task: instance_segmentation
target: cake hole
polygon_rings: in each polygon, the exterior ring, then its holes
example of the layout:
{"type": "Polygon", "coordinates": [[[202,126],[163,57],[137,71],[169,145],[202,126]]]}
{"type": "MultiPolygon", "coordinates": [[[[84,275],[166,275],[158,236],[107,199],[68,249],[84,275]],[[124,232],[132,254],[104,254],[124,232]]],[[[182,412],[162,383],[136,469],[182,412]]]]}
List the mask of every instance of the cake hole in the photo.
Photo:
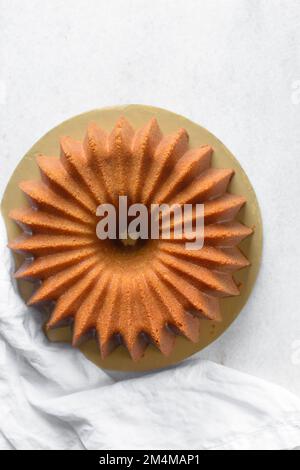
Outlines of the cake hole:
{"type": "Polygon", "coordinates": [[[125,251],[135,251],[140,249],[145,246],[148,240],[140,239],[142,238],[137,239],[133,239],[129,236],[125,238],[113,240],[114,243],[120,250],[125,251]]]}

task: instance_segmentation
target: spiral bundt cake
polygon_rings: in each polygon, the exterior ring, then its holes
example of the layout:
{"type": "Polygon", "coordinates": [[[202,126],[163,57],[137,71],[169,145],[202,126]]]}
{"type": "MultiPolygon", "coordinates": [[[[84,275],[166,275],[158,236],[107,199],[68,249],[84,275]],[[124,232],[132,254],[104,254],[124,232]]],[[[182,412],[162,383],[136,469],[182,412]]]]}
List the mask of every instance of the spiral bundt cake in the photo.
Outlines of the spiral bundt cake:
{"type": "Polygon", "coordinates": [[[11,249],[25,254],[25,262],[14,276],[19,279],[39,280],[40,284],[29,301],[29,306],[49,301],[54,308],[46,327],[51,328],[73,321],[73,344],[77,345],[91,332],[96,332],[102,357],[106,357],[118,344],[123,343],[127,348],[133,360],[139,360],[150,342],[167,356],[173,349],[177,333],[196,343],[199,338],[199,318],[220,321],[219,297],[239,295],[239,290],[233,278],[233,272],[250,264],[236,245],[253,231],[234,219],[246,200],[226,191],[233,174],[233,170],[211,168],[212,147],[208,146],[189,149],[187,132],[182,128],[172,135],[163,136],[154,117],[142,128],[135,131],[125,118],[121,117],[109,135],[94,123],[89,124],[84,142],[75,141],[70,137],[61,138],[61,158],[40,155],[36,158],[42,177],[42,181],[25,181],[20,184],[22,191],[30,198],[31,207],[12,210],[9,216],[24,228],[24,234],[9,245],[11,249]],[[148,206],[153,203],[204,203],[204,247],[193,251],[185,249],[184,239],[135,241],[129,240],[99,240],[96,234],[96,226],[99,220],[96,214],[97,207],[104,202],[113,203],[118,210],[118,197],[125,194],[130,204],[142,203],[148,206]]]}

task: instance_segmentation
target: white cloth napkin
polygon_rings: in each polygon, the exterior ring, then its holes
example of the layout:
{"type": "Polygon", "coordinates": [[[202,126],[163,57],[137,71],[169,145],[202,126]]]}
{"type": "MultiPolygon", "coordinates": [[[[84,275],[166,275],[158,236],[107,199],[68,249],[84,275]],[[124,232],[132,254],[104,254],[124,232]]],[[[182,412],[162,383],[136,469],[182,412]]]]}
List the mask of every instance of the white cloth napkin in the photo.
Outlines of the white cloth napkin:
{"type": "Polygon", "coordinates": [[[300,399],[278,386],[208,361],[192,359],[174,368],[144,375],[120,375],[101,370],[85,359],[81,353],[67,345],[49,344],[41,330],[42,319],[40,313],[24,305],[11,281],[12,259],[7,247],[3,223],[1,219],[0,228],[0,257],[1,261],[0,286],[0,448],[5,449],[223,449],[289,449],[300,445],[300,399]]]}

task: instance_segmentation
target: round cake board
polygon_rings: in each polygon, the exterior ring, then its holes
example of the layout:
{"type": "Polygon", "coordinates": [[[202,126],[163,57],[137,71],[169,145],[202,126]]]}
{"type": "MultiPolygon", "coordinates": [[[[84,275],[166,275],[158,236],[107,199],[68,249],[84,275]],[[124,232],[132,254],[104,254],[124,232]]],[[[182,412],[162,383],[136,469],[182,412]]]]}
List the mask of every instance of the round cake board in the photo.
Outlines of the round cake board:
{"type": "MultiPolygon", "coordinates": [[[[137,362],[133,362],[125,348],[121,346],[105,359],[101,359],[95,338],[81,344],[80,349],[86,357],[101,368],[122,371],[146,371],[173,365],[181,361],[206,347],[218,338],[229,327],[239,314],[249,298],[258,274],[262,251],[262,223],[260,211],[255,193],[247,176],[234,156],[217,138],[204,128],[193,122],[175,113],[155,107],[142,105],[128,105],[94,110],[78,115],[62,123],[50,131],[37,142],[33,146],[22,159],[15,170],[7,186],[1,205],[1,210],[6,225],[8,241],[14,240],[20,233],[20,229],[8,216],[11,209],[28,206],[28,202],[18,186],[19,182],[24,180],[41,179],[36,162],[36,156],[42,153],[49,156],[59,155],[59,138],[68,135],[76,139],[83,139],[88,125],[92,120],[109,132],[121,114],[125,116],[135,128],[142,127],[152,116],[156,117],[164,134],[176,131],[180,127],[185,128],[189,135],[190,148],[208,144],[214,148],[212,167],[231,168],[235,170],[235,174],[230,185],[229,191],[234,194],[245,196],[247,203],[239,214],[238,220],[254,229],[254,233],[239,245],[243,252],[251,262],[251,266],[238,272],[234,276],[240,287],[240,296],[221,299],[222,323],[217,323],[206,320],[200,320],[200,340],[195,344],[178,335],[176,345],[171,355],[167,357],[163,356],[156,348],[150,345],[147,349],[143,358],[137,362]]],[[[63,327],[46,332],[49,340],[53,342],[71,342],[71,327],[63,327]]],[[[20,294],[25,302],[33,292],[33,285],[25,281],[17,281],[20,294]]],[[[21,265],[23,258],[20,254],[14,254],[16,269],[21,265]]]]}

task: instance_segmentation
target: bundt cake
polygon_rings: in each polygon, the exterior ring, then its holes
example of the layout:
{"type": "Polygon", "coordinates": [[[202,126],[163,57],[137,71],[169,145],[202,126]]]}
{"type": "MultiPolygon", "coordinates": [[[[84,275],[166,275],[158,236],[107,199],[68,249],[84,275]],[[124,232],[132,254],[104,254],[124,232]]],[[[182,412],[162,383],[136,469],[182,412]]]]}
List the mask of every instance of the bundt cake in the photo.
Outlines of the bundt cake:
{"type": "Polygon", "coordinates": [[[30,207],[11,210],[10,217],[23,227],[25,233],[9,244],[11,249],[25,254],[25,262],[15,274],[16,279],[39,281],[39,286],[29,301],[29,306],[49,302],[54,307],[46,327],[52,328],[72,321],[73,331],[73,344],[77,346],[88,334],[96,332],[102,357],[106,357],[121,342],[126,346],[133,360],[139,360],[150,342],[155,345],[167,356],[173,349],[177,333],[196,343],[199,338],[199,318],[220,321],[219,301],[221,297],[239,295],[239,290],[232,273],[250,264],[236,245],[253,231],[234,219],[245,202],[245,198],[226,192],[234,172],[230,169],[211,168],[212,147],[206,145],[199,148],[189,148],[187,132],[182,128],[170,135],[163,135],[155,118],[151,119],[144,127],[135,131],[124,117],[120,117],[112,132],[108,134],[94,123],[89,124],[83,143],[68,137],[61,138],[61,158],[39,155],[36,160],[43,178],[39,181],[23,181],[19,187],[30,199],[30,207]],[[204,203],[204,244],[202,249],[186,250],[185,239],[132,240],[129,236],[126,240],[99,240],[95,232],[99,218],[95,213],[99,204],[112,203],[118,211],[118,202],[121,195],[127,195],[130,204],[143,203],[149,207],[152,203],[185,204],[204,203]]]}

